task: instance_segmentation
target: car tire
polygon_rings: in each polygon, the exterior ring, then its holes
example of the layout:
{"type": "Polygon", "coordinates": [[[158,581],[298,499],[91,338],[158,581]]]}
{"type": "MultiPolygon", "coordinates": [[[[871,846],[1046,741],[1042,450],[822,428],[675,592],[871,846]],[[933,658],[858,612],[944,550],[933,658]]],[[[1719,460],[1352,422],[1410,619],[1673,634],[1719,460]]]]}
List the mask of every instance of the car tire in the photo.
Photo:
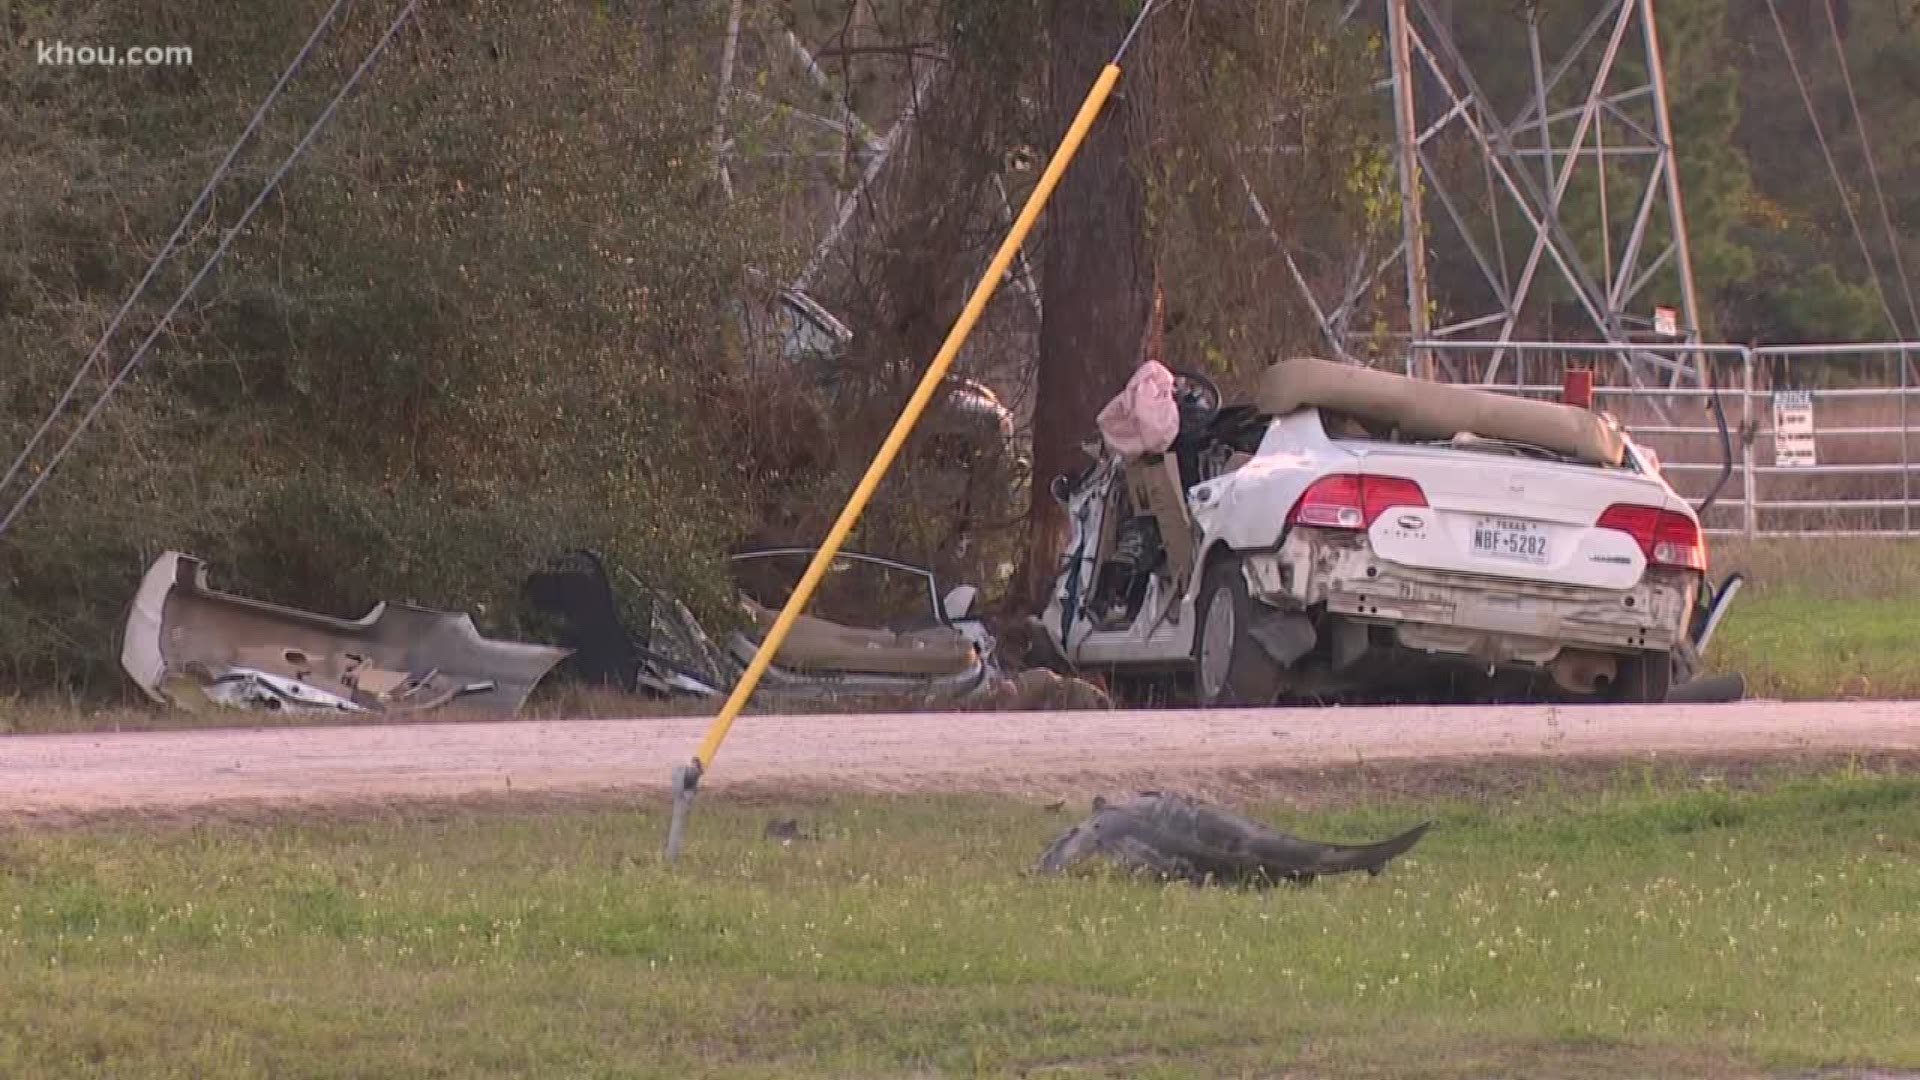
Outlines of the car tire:
{"type": "Polygon", "coordinates": [[[1631,704],[1661,703],[1666,701],[1673,685],[1676,664],[1674,654],[1664,651],[1638,653],[1618,664],[1616,679],[1607,696],[1613,702],[1631,704]]]}
{"type": "Polygon", "coordinates": [[[1283,681],[1280,667],[1249,633],[1255,603],[1248,590],[1240,558],[1231,555],[1214,561],[1205,572],[1196,608],[1193,686],[1195,700],[1200,707],[1240,707],[1272,705],[1283,681]]]}

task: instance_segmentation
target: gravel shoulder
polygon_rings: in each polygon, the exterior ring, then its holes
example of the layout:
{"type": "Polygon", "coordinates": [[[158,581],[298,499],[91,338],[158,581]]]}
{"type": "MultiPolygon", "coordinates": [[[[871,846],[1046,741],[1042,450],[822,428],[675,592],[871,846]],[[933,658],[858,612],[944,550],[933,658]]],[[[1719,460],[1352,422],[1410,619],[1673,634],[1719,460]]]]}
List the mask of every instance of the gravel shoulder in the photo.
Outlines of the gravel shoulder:
{"type": "MultiPolygon", "coordinates": [[[[1211,774],[1492,758],[1526,760],[1920,751],[1920,702],[1752,703],[1707,706],[1284,709],[1199,711],[1028,712],[888,715],[743,716],[702,783],[703,790],[958,791],[1063,795],[1178,782],[1211,774]]],[[[703,718],[266,728],[0,737],[0,814],[29,815],[207,808],[222,804],[321,805],[510,794],[663,794],[673,766],[689,759],[707,725],[703,718]]]]}

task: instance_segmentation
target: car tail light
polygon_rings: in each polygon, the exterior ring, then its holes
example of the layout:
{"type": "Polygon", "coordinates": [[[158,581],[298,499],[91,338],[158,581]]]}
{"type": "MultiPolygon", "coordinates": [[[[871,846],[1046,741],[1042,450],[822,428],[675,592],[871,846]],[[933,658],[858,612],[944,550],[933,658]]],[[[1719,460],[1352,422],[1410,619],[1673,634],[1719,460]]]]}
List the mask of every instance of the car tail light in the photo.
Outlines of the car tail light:
{"type": "Polygon", "coordinates": [[[1606,509],[1595,523],[1595,528],[1619,530],[1633,537],[1651,565],[1705,570],[1707,566],[1706,552],[1700,528],[1692,518],[1680,513],[1644,505],[1616,504],[1606,509]]]}
{"type": "Polygon", "coordinates": [[[1286,523],[1320,527],[1355,530],[1367,529],[1388,507],[1426,507],[1428,503],[1420,486],[1414,481],[1402,478],[1339,474],[1321,478],[1309,487],[1289,513],[1286,523]]]}

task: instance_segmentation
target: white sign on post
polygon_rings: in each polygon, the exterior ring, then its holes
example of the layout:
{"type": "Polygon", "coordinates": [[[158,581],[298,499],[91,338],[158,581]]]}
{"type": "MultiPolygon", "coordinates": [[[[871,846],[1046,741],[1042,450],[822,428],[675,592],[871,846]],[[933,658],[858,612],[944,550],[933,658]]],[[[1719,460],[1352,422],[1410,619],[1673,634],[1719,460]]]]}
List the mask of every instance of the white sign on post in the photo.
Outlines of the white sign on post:
{"type": "Polygon", "coordinates": [[[1679,332],[1677,317],[1677,312],[1672,308],[1658,305],[1654,310],[1654,327],[1655,333],[1662,336],[1673,337],[1678,336],[1679,332]]]}
{"type": "Polygon", "coordinates": [[[1817,464],[1812,396],[1810,391],[1778,391],[1773,394],[1773,417],[1775,437],[1775,464],[1784,467],[1811,467],[1817,464]]]}

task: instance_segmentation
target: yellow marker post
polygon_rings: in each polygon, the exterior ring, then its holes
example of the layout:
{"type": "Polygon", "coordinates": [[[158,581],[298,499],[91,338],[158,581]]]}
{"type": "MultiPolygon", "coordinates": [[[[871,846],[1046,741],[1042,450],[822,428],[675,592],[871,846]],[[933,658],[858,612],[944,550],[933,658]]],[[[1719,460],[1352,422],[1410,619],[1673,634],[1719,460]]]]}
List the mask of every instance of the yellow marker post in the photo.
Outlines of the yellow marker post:
{"type": "Polygon", "coordinates": [[[676,768],[673,776],[674,804],[666,851],[668,862],[678,855],[686,812],[696,786],[797,619],[919,419],[978,320],[1108,98],[1121,73],[1118,64],[1154,6],[1154,0],[1147,0],[1114,58],[1101,72],[1028,200],[930,366],[742,676],[708,730],[690,765],[676,768]]]}

